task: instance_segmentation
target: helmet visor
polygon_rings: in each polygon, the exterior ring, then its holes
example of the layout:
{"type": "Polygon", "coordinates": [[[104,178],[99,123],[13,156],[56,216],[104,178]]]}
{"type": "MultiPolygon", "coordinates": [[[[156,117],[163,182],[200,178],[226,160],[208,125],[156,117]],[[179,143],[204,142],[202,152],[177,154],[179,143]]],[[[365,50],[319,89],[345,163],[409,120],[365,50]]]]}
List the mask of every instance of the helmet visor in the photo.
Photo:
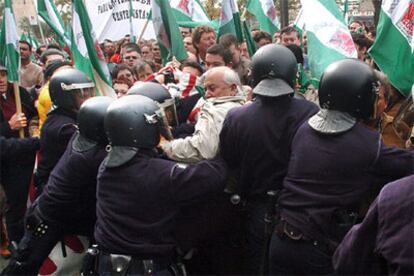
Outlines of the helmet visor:
{"type": "Polygon", "coordinates": [[[172,136],[168,121],[168,120],[163,109],[158,109],[155,113],[151,115],[147,114],[144,114],[146,122],[149,124],[155,125],[159,128],[158,129],[162,139],[163,138],[167,140],[173,140],[173,136],[172,136]]]}
{"type": "Polygon", "coordinates": [[[395,117],[393,121],[393,127],[395,131],[395,132],[400,138],[404,140],[408,140],[410,138],[411,132],[414,122],[414,104],[412,96],[410,96],[410,97],[406,99],[404,103],[402,104],[400,109],[395,117]]]}
{"type": "Polygon", "coordinates": [[[176,110],[175,101],[174,99],[168,99],[163,102],[164,103],[159,104],[161,108],[163,111],[166,121],[167,122],[169,126],[177,126],[178,124],[178,118],[176,110]]]}

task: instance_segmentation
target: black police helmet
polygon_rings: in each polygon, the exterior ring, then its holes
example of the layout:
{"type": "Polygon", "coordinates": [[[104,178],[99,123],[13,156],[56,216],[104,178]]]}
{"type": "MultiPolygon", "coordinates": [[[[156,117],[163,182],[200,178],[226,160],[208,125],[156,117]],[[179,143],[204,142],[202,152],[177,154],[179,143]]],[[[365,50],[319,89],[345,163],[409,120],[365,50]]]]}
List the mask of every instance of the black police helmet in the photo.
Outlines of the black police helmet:
{"type": "Polygon", "coordinates": [[[91,140],[100,144],[107,144],[107,139],[106,134],[104,128],[104,120],[107,110],[109,106],[114,100],[114,98],[104,96],[100,96],[91,98],[84,102],[80,108],[77,117],[79,131],[81,135],[91,140]]]}
{"type": "Polygon", "coordinates": [[[140,95],[145,96],[161,104],[165,102],[167,100],[172,98],[171,94],[168,91],[165,87],[160,84],[152,82],[143,82],[133,86],[128,90],[127,94],[130,95],[140,95]]]}
{"type": "Polygon", "coordinates": [[[297,72],[297,62],[294,54],[287,47],[280,45],[270,44],[262,47],[256,52],[252,58],[251,69],[252,83],[254,88],[253,93],[255,94],[272,97],[293,93],[294,82],[297,72]]]}
{"type": "Polygon", "coordinates": [[[319,88],[319,99],[320,105],[323,109],[334,110],[348,113],[358,119],[365,119],[369,118],[373,115],[375,106],[374,104],[376,100],[379,87],[378,81],[374,74],[374,72],[368,64],[356,59],[345,59],[333,63],[327,67],[321,77],[319,88]]]}
{"type": "Polygon", "coordinates": [[[51,99],[53,103],[56,107],[68,110],[76,109],[76,94],[78,93],[82,94],[86,92],[95,87],[94,83],[82,72],[76,69],[70,68],[58,72],[54,74],[50,81],[49,90],[51,99]]]}
{"type": "Polygon", "coordinates": [[[104,124],[106,133],[110,144],[113,147],[121,147],[144,148],[151,149],[158,145],[160,138],[160,134],[159,127],[162,123],[162,113],[157,103],[149,98],[141,95],[130,95],[132,96],[123,97],[117,100],[110,105],[107,111],[104,124]]]}

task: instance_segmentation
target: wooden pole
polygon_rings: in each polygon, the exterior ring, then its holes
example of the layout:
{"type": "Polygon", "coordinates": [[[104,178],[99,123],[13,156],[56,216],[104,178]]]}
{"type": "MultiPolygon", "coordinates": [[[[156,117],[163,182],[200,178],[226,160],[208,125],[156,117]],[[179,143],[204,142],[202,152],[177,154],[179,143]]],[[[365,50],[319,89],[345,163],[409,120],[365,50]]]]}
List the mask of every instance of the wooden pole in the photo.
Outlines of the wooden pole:
{"type": "Polygon", "coordinates": [[[137,39],[137,44],[140,42],[146,30],[149,20],[148,17],[147,19],[142,30],[138,40],[137,39]]]}
{"type": "MultiPolygon", "coordinates": [[[[13,82],[14,94],[16,106],[16,114],[20,114],[22,113],[22,109],[20,95],[20,91],[18,82],[14,81],[16,82],[13,82]]],[[[20,138],[24,138],[24,128],[20,128],[19,131],[19,136],[20,138]]]]}

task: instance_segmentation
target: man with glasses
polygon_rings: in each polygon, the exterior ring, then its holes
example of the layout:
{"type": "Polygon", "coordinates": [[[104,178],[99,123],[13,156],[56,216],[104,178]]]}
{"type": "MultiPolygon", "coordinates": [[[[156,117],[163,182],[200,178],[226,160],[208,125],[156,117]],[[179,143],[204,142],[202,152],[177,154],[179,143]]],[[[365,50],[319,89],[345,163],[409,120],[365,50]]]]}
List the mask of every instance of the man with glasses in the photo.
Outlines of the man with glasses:
{"type": "Polygon", "coordinates": [[[139,48],[127,48],[124,55],[123,56],[123,63],[127,64],[128,66],[132,68],[137,65],[138,61],[141,59],[141,55],[138,49],[139,48]]]}

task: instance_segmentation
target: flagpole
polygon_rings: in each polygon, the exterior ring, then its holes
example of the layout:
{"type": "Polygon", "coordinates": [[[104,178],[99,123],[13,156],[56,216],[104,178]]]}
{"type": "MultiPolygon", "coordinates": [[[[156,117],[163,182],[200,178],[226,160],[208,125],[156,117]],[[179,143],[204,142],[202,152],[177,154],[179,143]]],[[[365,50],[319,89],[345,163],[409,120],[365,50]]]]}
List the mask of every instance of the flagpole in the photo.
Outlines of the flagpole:
{"type": "MultiPolygon", "coordinates": [[[[16,81],[14,81],[13,84],[14,94],[16,106],[16,114],[20,114],[22,113],[22,109],[20,95],[19,83],[16,81]]],[[[24,138],[24,130],[25,129],[21,128],[19,130],[19,136],[20,138],[24,138]]]]}
{"type": "Polygon", "coordinates": [[[146,30],[149,20],[149,19],[148,17],[143,28],[139,37],[139,38],[136,43],[138,44],[141,40],[146,30]]]}
{"type": "MultiPolygon", "coordinates": [[[[41,36],[41,38],[43,42],[43,44],[47,44],[45,40],[45,39],[42,27],[41,28],[41,23],[39,19],[38,11],[36,9],[36,15],[37,21],[39,28],[41,36]]],[[[34,2],[33,0],[31,1],[34,7],[36,7],[34,2]]]]}

